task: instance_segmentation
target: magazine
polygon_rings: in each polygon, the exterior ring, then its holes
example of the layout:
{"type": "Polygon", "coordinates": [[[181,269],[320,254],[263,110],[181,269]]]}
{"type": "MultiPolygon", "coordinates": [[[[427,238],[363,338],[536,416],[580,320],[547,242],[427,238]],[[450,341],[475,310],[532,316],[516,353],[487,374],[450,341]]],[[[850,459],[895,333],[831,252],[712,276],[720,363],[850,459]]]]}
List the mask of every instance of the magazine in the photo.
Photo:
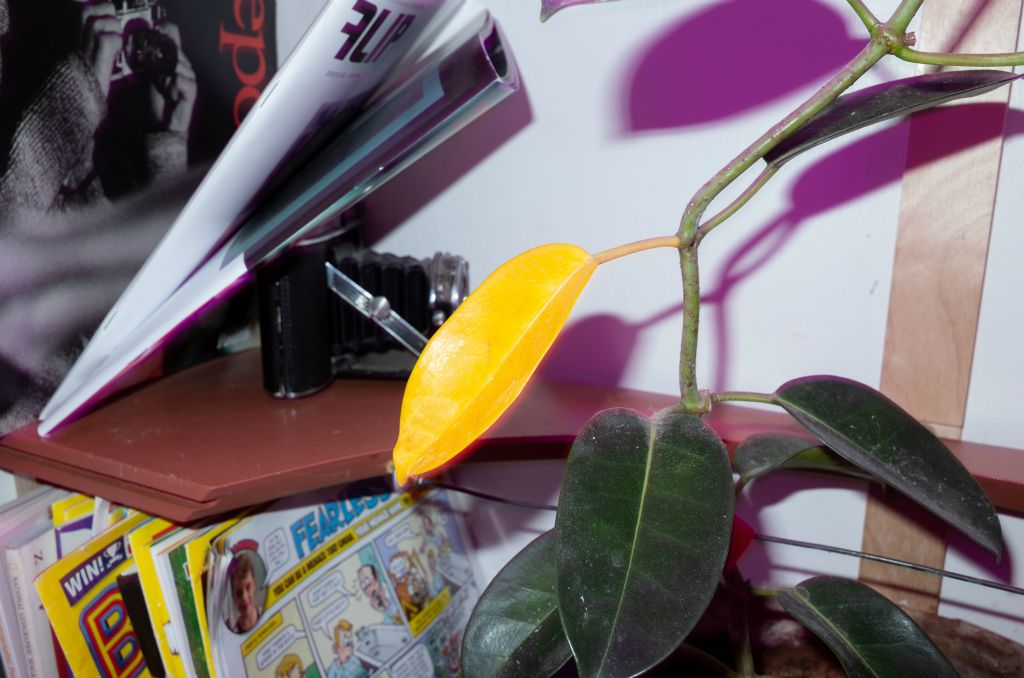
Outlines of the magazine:
{"type": "Polygon", "coordinates": [[[185,676],[185,669],[180,655],[173,651],[167,635],[170,622],[170,617],[157,576],[155,563],[150,548],[152,544],[178,530],[177,526],[161,518],[153,518],[129,533],[129,541],[138,572],[139,579],[162,664],[167,675],[174,676],[185,676]]]}
{"type": "Polygon", "coordinates": [[[176,547],[167,555],[175,574],[176,593],[189,638],[190,645],[201,650],[201,654],[193,654],[196,666],[202,665],[204,671],[199,671],[199,675],[217,676],[214,662],[205,605],[204,586],[206,562],[211,542],[226,530],[235,525],[242,517],[238,516],[204,529],[176,547]]]}
{"type": "Polygon", "coordinates": [[[51,522],[43,522],[34,529],[25,532],[5,544],[6,567],[27,665],[27,675],[40,678],[50,678],[58,673],[50,625],[33,582],[37,575],[57,560],[55,536],[51,522]]]}
{"type": "Polygon", "coordinates": [[[25,587],[30,586],[35,567],[31,559],[26,564],[17,552],[25,548],[43,551],[42,556],[46,557],[46,537],[53,538],[53,522],[49,509],[49,505],[67,493],[43,486],[23,497],[8,503],[0,510],[0,545],[6,553],[0,561],[0,647],[7,676],[40,676],[45,659],[35,634],[37,625],[32,612],[36,604],[25,587]],[[12,558],[5,555],[8,550],[12,551],[12,558]]]}
{"type": "Polygon", "coordinates": [[[201,646],[193,650],[185,624],[178,595],[178,590],[168,556],[173,549],[185,542],[200,531],[195,528],[179,528],[150,546],[150,550],[156,572],[160,590],[169,619],[169,624],[165,627],[168,644],[171,652],[180,658],[184,669],[184,675],[188,678],[208,677],[209,673],[206,667],[201,646]],[[202,661],[197,666],[196,659],[202,661]]]}
{"type": "Polygon", "coordinates": [[[444,491],[394,495],[380,486],[366,485],[321,492],[281,501],[268,510],[240,521],[214,542],[208,574],[207,615],[218,675],[250,678],[284,676],[387,676],[402,677],[458,675],[461,635],[481,587],[466,549],[466,538],[444,491]]]}
{"type": "Polygon", "coordinates": [[[6,348],[0,363],[0,417],[6,412],[11,422],[0,421],[0,434],[37,412],[52,384],[55,364],[80,347],[82,332],[91,332],[173,221],[161,207],[178,184],[190,185],[220,153],[237,126],[236,117],[244,115],[278,69],[277,0],[260,0],[257,11],[238,11],[242,4],[223,0],[112,0],[108,3],[67,0],[0,0],[0,30],[2,66],[0,73],[0,250],[16,253],[21,265],[0,272],[0,332],[6,348]],[[30,299],[49,300],[33,308],[34,323],[11,322],[30,299]],[[129,206],[146,207],[128,214],[129,206]]]}
{"type": "Polygon", "coordinates": [[[149,676],[142,653],[117,585],[117,576],[135,570],[127,534],[148,518],[143,514],[135,513],[63,558],[40,574],[35,583],[49,618],[73,673],[78,678],[96,677],[149,676]]]}
{"type": "MultiPolygon", "coordinates": [[[[312,142],[330,135],[349,119],[415,44],[439,9],[457,4],[458,0],[329,0],[304,37],[262,93],[249,104],[248,113],[227,145],[168,232],[98,328],[87,347],[39,417],[43,421],[68,414],[57,406],[90,381],[104,364],[123,355],[123,339],[158,308],[240,225],[255,201],[309,153],[312,142]]],[[[256,37],[225,38],[236,61],[253,49],[256,37]]],[[[250,30],[267,24],[254,5],[246,13],[237,2],[235,14],[250,30]]]]}
{"type": "MultiPolygon", "coordinates": [[[[500,31],[489,16],[483,16],[471,29],[432,54],[397,83],[388,85],[362,113],[339,133],[317,144],[312,154],[288,173],[287,180],[272,190],[263,189],[263,169],[245,185],[258,192],[238,194],[231,212],[216,222],[219,226],[201,236],[184,235],[203,228],[212,212],[205,209],[197,212],[197,226],[180,220],[110,315],[43,411],[39,431],[44,435],[120,388],[116,380],[131,367],[159,350],[171,335],[213,300],[225,297],[246,281],[252,268],[268,260],[304,234],[332,220],[426,152],[518,88],[518,73],[500,31]],[[166,265],[156,274],[153,263],[179,254],[179,250],[195,254],[180,258],[187,266],[166,265]],[[199,247],[195,250],[174,244],[181,239],[199,247]],[[153,276],[153,286],[143,282],[153,276]]],[[[237,152],[247,129],[262,129],[264,104],[259,102],[183,213],[188,214],[217,183],[218,169],[239,161],[258,171],[260,162],[249,162],[251,147],[237,152]]],[[[319,33],[324,14],[298,49],[271,85],[261,102],[282,102],[278,92],[290,78],[291,69],[319,33]]],[[[298,151],[281,147],[280,163],[289,164],[298,151]]],[[[209,199],[226,205],[232,202],[230,192],[209,199]]],[[[300,129],[302,121],[292,120],[289,129],[300,129]]],[[[336,62],[337,53],[320,57],[336,62]]]]}

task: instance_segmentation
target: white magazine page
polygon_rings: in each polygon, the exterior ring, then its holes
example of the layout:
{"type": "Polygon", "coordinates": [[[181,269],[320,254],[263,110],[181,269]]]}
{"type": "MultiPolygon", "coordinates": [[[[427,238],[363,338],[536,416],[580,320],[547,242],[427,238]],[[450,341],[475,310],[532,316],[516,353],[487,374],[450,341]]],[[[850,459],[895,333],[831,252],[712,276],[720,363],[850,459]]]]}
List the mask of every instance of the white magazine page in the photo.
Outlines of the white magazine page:
{"type": "Polygon", "coordinates": [[[76,363],[40,415],[44,420],[80,385],[93,378],[98,367],[119,347],[121,341],[169,297],[239,225],[261,190],[296,155],[297,149],[324,125],[346,117],[381,83],[443,5],[457,4],[457,0],[331,0],[269,84],[172,227],[109,313],[76,363]]]}

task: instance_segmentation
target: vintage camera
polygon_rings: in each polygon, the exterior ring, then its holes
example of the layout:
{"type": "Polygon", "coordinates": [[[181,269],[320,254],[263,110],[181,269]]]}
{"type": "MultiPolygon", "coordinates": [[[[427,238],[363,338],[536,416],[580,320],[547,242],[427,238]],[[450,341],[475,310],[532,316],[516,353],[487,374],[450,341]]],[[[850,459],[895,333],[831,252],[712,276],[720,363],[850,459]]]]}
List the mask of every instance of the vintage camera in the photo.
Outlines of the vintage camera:
{"type": "Polygon", "coordinates": [[[124,46],[115,62],[112,77],[114,81],[121,80],[134,76],[149,80],[172,76],[176,71],[178,60],[178,48],[173,39],[157,30],[155,26],[166,16],[160,0],[113,0],[116,15],[120,23],[124,46]]]}
{"type": "Polygon", "coordinates": [[[358,231],[350,225],[336,231],[306,238],[257,272],[257,284],[264,388],[275,397],[294,398],[314,393],[329,385],[336,376],[406,378],[417,357],[328,288],[324,262],[329,262],[372,295],[386,298],[390,308],[428,338],[453,312],[469,293],[468,263],[460,257],[440,252],[427,260],[381,253],[360,246],[358,231]]]}

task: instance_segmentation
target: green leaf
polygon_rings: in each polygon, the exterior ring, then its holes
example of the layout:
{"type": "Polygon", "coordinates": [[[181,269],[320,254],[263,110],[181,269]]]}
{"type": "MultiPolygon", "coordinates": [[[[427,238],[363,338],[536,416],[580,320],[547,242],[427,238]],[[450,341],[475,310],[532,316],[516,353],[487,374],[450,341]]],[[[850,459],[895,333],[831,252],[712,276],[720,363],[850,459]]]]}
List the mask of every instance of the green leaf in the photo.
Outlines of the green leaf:
{"type": "Polygon", "coordinates": [[[779,599],[786,611],[825,642],[836,655],[850,678],[927,676],[931,678],[957,677],[956,670],[928,637],[907,614],[883,596],[866,586],[854,581],[828,577],[816,577],[803,582],[791,591],[780,592],[779,599]]]}
{"type": "Polygon", "coordinates": [[[475,607],[466,629],[463,643],[462,664],[465,675],[476,677],[494,676],[521,677],[538,676],[547,678],[573,657],[559,617],[555,587],[556,581],[556,538],[553,530],[538,537],[511,560],[490,583],[475,607]]]}
{"type": "Polygon", "coordinates": [[[867,88],[839,97],[765,155],[766,164],[778,167],[805,151],[823,143],[861,128],[939,105],[956,99],[976,96],[995,89],[1020,77],[1013,73],[995,70],[963,70],[926,74],[867,88]]]}
{"type": "Polygon", "coordinates": [[[841,474],[868,481],[877,481],[874,476],[859,469],[817,442],[798,436],[778,434],[758,434],[748,438],[736,448],[734,455],[734,465],[740,476],[741,483],[746,484],[773,471],[784,470],[808,471],[841,474]]]}
{"type": "Polygon", "coordinates": [[[706,610],[720,579],[730,542],[734,505],[732,477],[726,450],[720,439],[699,417],[665,410],[650,419],[632,410],[614,409],[598,413],[577,436],[569,456],[555,525],[558,534],[557,591],[562,623],[582,676],[631,676],[648,669],[679,646],[706,610]]]}
{"type": "Polygon", "coordinates": [[[1001,529],[994,507],[976,481],[946,446],[932,433],[888,398],[865,385],[835,377],[819,376],[792,381],[782,386],[775,395],[776,402],[784,408],[803,426],[848,461],[880,478],[883,482],[913,499],[998,557],[1002,549],[1001,529]]]}

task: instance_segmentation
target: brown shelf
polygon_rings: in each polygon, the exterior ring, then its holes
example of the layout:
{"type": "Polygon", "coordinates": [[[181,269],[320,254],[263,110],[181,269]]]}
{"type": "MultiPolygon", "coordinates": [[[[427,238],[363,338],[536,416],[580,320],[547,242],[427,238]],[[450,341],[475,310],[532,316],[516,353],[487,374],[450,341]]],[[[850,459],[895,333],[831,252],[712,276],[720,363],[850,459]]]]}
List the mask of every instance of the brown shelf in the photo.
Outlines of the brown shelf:
{"type": "MultiPolygon", "coordinates": [[[[249,352],[207,363],[141,387],[48,437],[40,438],[31,425],[0,439],[0,467],[120,502],[181,523],[302,491],[388,473],[391,450],[396,439],[403,383],[390,381],[338,380],[323,392],[308,398],[288,401],[271,398],[261,388],[258,352],[249,352]]],[[[673,397],[623,389],[582,386],[536,380],[499,424],[484,437],[472,460],[527,459],[564,455],[576,432],[598,410],[614,406],[629,407],[648,414],[673,403],[673,397]]],[[[949,443],[1001,509],[1024,513],[1024,452],[988,446],[949,443]]],[[[718,406],[709,421],[730,444],[761,430],[795,430],[796,425],[784,414],[731,406],[718,406]]]]}

